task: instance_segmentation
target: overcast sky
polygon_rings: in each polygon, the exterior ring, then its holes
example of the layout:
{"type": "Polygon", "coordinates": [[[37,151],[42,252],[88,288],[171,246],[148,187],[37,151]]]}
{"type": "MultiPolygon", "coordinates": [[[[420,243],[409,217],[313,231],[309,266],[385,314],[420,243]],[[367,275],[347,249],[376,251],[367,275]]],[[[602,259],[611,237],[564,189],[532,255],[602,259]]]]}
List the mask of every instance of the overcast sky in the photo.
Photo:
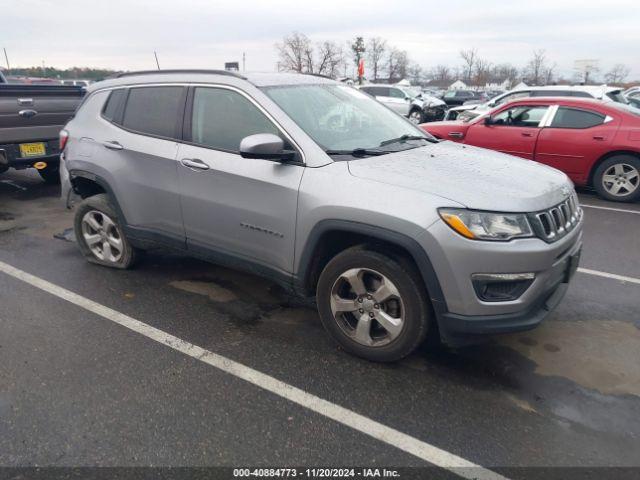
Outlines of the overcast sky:
{"type": "Polygon", "coordinates": [[[162,68],[198,67],[221,68],[225,61],[240,61],[246,51],[246,70],[274,71],[277,59],[274,44],[295,29],[316,41],[328,39],[344,43],[355,35],[384,37],[391,44],[408,51],[410,58],[426,68],[440,63],[460,65],[459,50],[475,47],[481,56],[494,63],[510,62],[523,67],[534,49],[545,49],[551,63],[557,63],[559,73],[571,77],[575,59],[598,59],[603,74],[615,63],[624,63],[632,69],[631,78],[640,79],[640,8],[637,1],[549,0],[516,1],[494,0],[445,1],[381,0],[352,1],[344,0],[156,0],[152,1],[120,0],[0,0],[0,47],[6,47],[12,66],[48,65],[58,67],[87,66],[129,70],[155,68],[153,50],[157,50],[162,68]]]}

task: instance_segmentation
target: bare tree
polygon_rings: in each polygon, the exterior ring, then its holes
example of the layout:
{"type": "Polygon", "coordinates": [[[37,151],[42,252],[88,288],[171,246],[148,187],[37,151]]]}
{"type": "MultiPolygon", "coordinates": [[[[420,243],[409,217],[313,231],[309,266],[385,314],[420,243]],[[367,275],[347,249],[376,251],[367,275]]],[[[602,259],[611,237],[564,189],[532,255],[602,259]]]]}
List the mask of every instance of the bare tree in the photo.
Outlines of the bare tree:
{"type": "Polygon", "coordinates": [[[409,61],[407,52],[396,48],[392,47],[389,52],[387,59],[387,68],[388,80],[390,83],[401,80],[407,76],[408,65],[409,61]]]}
{"type": "Polygon", "coordinates": [[[452,81],[454,76],[452,71],[450,67],[443,64],[439,64],[429,70],[428,76],[429,80],[439,86],[448,86],[452,81]]]}
{"type": "Polygon", "coordinates": [[[410,80],[412,84],[417,85],[421,85],[423,80],[423,68],[418,64],[416,63],[409,66],[407,72],[410,80]]]}
{"type": "Polygon", "coordinates": [[[464,70],[465,80],[470,83],[471,81],[474,69],[477,59],[477,49],[470,49],[468,50],[461,50],[459,54],[462,59],[464,63],[464,70]]]}
{"type": "Polygon", "coordinates": [[[330,41],[325,41],[317,44],[318,57],[315,68],[316,73],[332,77],[338,76],[338,70],[344,61],[344,55],[342,50],[337,43],[330,41]]]}
{"type": "Polygon", "coordinates": [[[545,50],[541,49],[533,52],[533,56],[525,68],[526,73],[526,77],[529,83],[533,85],[541,85],[545,80],[545,72],[548,67],[546,65],[546,59],[545,50]]]}
{"type": "Polygon", "coordinates": [[[308,54],[311,48],[311,42],[307,36],[298,32],[293,32],[291,35],[284,37],[282,43],[276,43],[276,48],[279,56],[278,69],[285,71],[306,72],[308,65],[308,54]]]}
{"type": "Polygon", "coordinates": [[[509,63],[504,63],[493,66],[491,70],[491,76],[490,81],[496,83],[502,83],[506,81],[513,85],[520,75],[518,68],[513,65],[509,63]]]}
{"type": "Polygon", "coordinates": [[[543,71],[543,76],[545,85],[550,85],[554,83],[555,79],[555,72],[557,65],[555,62],[553,65],[546,67],[543,71]]]}
{"type": "Polygon", "coordinates": [[[614,84],[619,84],[623,83],[630,72],[630,68],[623,64],[615,64],[610,71],[606,73],[604,78],[607,83],[614,84]]]}
{"type": "Polygon", "coordinates": [[[367,57],[371,66],[373,75],[373,79],[374,81],[378,79],[384,56],[386,52],[387,48],[387,41],[379,37],[374,37],[369,40],[366,48],[367,50],[367,57]]]}
{"type": "Polygon", "coordinates": [[[490,78],[492,64],[488,61],[479,58],[475,60],[474,78],[474,82],[476,86],[482,86],[488,83],[490,78]]]}

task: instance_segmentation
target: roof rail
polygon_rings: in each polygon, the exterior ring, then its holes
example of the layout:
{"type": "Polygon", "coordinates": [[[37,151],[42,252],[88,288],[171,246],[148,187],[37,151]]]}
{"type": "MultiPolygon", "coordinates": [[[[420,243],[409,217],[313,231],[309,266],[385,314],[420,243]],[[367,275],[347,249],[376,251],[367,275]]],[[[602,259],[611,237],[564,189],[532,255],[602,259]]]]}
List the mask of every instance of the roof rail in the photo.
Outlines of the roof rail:
{"type": "Polygon", "coordinates": [[[169,74],[178,73],[189,73],[212,74],[231,76],[243,79],[247,78],[235,72],[226,70],[206,69],[167,69],[165,70],[149,70],[125,72],[116,74],[109,78],[119,78],[131,76],[156,74],[171,73],[169,74]]]}

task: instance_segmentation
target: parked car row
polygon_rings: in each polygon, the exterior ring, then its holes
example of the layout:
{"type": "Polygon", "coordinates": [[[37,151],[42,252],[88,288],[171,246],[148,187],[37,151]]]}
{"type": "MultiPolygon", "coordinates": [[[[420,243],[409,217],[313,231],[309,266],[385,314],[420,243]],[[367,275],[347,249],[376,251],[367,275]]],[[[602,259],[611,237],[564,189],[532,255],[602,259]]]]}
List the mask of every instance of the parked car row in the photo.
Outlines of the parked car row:
{"type": "Polygon", "coordinates": [[[599,86],[543,86],[541,87],[530,87],[515,89],[492,98],[484,103],[474,102],[466,102],[460,106],[449,109],[446,114],[444,120],[456,120],[460,116],[461,120],[472,118],[492,108],[518,98],[531,97],[552,97],[561,96],[587,98],[593,98],[605,101],[614,101],[626,103],[622,94],[621,89],[613,87],[599,86]]]}
{"type": "Polygon", "coordinates": [[[455,121],[436,122],[423,124],[422,128],[437,138],[486,148],[540,162],[565,172],[577,185],[593,187],[602,198],[615,201],[633,201],[640,198],[640,110],[614,100],[600,101],[593,99],[569,97],[538,97],[533,96],[510,101],[476,117],[455,121]]]}
{"type": "Polygon", "coordinates": [[[412,123],[417,124],[433,121],[442,120],[445,114],[446,106],[445,102],[424,92],[418,87],[406,87],[395,85],[376,84],[358,87],[360,90],[374,97],[380,102],[387,106],[398,113],[409,118],[412,123]]]}

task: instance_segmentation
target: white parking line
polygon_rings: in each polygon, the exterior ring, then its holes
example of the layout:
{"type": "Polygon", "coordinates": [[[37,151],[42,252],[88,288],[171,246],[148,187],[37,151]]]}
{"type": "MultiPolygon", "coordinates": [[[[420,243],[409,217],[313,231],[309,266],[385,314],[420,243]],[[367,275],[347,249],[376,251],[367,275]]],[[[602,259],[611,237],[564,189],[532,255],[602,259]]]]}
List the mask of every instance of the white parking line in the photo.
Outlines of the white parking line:
{"type": "Polygon", "coordinates": [[[299,389],[291,385],[232,360],[197,346],[110,308],[0,261],[0,271],[15,278],[142,335],[203,362],[308,409],[430,463],[468,479],[489,480],[506,480],[506,478],[490,470],[362,415],[299,389]]]}
{"type": "Polygon", "coordinates": [[[591,275],[627,282],[636,284],[640,284],[640,279],[638,278],[631,277],[615,274],[588,269],[579,267],[578,270],[579,272],[591,275]]]}
{"type": "Polygon", "coordinates": [[[607,207],[600,206],[594,205],[582,204],[581,202],[580,206],[586,208],[614,211],[627,213],[636,214],[640,215],[640,211],[626,209],[607,207]]]}

